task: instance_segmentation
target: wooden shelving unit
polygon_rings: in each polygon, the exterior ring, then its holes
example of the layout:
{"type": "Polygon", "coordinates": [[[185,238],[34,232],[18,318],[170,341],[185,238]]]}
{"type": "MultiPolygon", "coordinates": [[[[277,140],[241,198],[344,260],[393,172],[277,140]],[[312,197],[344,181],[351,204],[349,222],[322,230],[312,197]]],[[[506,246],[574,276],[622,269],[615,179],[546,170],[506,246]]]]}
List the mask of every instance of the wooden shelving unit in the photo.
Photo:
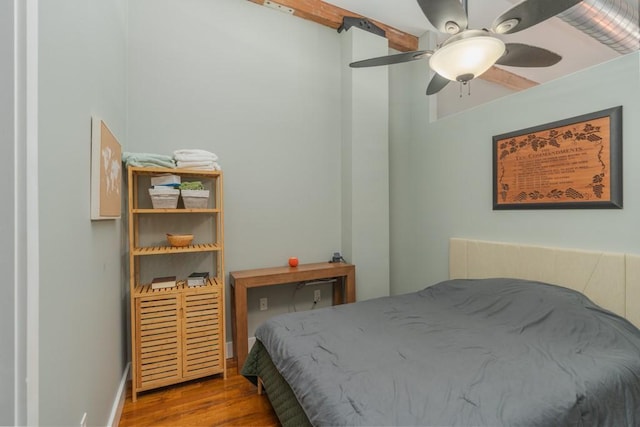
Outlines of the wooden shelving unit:
{"type": "Polygon", "coordinates": [[[131,250],[133,255],[156,255],[177,253],[200,252],[206,252],[221,251],[222,247],[215,243],[209,244],[198,244],[182,247],[159,246],[143,247],[136,247],[131,250]]]}
{"type": "MultiPolygon", "coordinates": [[[[132,400],[136,401],[137,393],[189,380],[217,374],[226,375],[225,351],[223,209],[222,171],[128,167],[129,272],[131,317],[132,378],[132,400]],[[179,175],[184,180],[202,180],[210,191],[208,208],[186,209],[179,206],[175,209],[153,209],[151,201],[146,192],[149,187],[150,177],[168,173],[179,175]],[[144,259],[172,257],[178,255],[182,257],[179,263],[183,270],[181,274],[175,273],[179,280],[176,287],[162,289],[152,289],[150,283],[151,277],[157,276],[158,266],[143,264],[144,259]],[[157,231],[163,227],[170,230],[178,217],[182,218],[182,227],[204,227],[208,231],[198,236],[190,246],[172,247],[164,240],[164,235],[157,231]],[[188,272],[197,270],[203,261],[202,256],[206,257],[204,263],[211,274],[206,286],[188,287],[185,280],[188,272]],[[197,257],[201,258],[190,267],[189,258],[197,257]]],[[[160,264],[172,265],[170,261],[164,261],[160,264]]]]}

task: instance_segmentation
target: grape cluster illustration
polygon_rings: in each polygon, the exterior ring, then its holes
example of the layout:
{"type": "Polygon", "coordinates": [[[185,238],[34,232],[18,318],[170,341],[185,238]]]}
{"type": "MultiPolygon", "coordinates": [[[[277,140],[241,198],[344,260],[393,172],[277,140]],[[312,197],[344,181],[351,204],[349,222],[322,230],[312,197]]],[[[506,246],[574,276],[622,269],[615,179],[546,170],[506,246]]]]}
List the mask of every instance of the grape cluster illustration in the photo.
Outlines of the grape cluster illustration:
{"type": "MultiPolygon", "coordinates": [[[[590,123],[586,123],[581,128],[575,127],[562,132],[557,129],[551,129],[545,132],[533,133],[499,141],[498,149],[499,159],[503,160],[509,156],[523,149],[529,149],[537,152],[547,146],[561,148],[562,144],[568,140],[575,141],[586,141],[600,145],[603,139],[599,134],[601,130],[600,126],[595,126],[590,123]]],[[[499,195],[504,202],[510,199],[514,202],[535,201],[540,201],[544,199],[559,200],[566,198],[575,200],[589,198],[585,194],[571,187],[564,190],[555,188],[545,193],[536,190],[528,192],[522,191],[511,198],[509,194],[510,188],[508,184],[503,182],[504,174],[504,165],[501,165],[503,172],[498,180],[500,190],[499,195]]],[[[601,157],[604,149],[601,145],[598,155],[598,160],[602,167],[602,172],[592,177],[592,182],[588,184],[597,198],[601,198],[605,189],[605,174],[606,166],[601,157]]]]}

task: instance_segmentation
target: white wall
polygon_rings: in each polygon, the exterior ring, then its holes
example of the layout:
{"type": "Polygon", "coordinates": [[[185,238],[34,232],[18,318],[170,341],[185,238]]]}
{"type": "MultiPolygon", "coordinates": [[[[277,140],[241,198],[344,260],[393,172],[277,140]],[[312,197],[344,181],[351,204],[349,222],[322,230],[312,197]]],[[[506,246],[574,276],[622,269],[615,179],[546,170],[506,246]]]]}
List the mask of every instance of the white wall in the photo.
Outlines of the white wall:
{"type": "Polygon", "coordinates": [[[39,403],[39,425],[79,425],[83,413],[87,412],[88,425],[106,425],[126,363],[125,340],[124,289],[121,277],[122,237],[120,220],[90,222],[90,120],[92,114],[99,114],[122,143],[126,143],[125,62],[126,0],[60,0],[39,2],[39,218],[40,244],[39,403]]]}
{"type": "MultiPolygon", "coordinates": [[[[412,259],[401,269],[392,267],[392,292],[399,293],[415,290],[448,278],[448,238],[461,237],[619,252],[640,253],[640,170],[637,166],[640,162],[640,123],[637,119],[640,115],[640,54],[634,53],[519,93],[513,94],[435,122],[418,125],[404,138],[408,141],[393,152],[418,159],[417,163],[408,163],[409,171],[392,167],[392,181],[404,177],[412,186],[405,190],[396,186],[402,204],[392,204],[392,230],[412,228],[417,238],[404,241],[398,233],[392,238],[393,260],[412,259]],[[623,178],[624,210],[524,210],[492,211],[492,136],[612,107],[623,105],[623,178]],[[407,210],[416,211],[409,225],[397,223],[407,210]]],[[[398,140],[392,140],[392,146],[398,147],[398,140]]]]}
{"type": "MultiPolygon", "coordinates": [[[[298,256],[301,263],[326,262],[341,245],[340,154],[340,101],[341,95],[339,34],[335,30],[246,1],[228,0],[139,0],[129,3],[128,120],[126,151],[170,154],[177,148],[201,148],[217,153],[224,172],[225,271],[284,265],[290,256],[298,256]]],[[[291,301],[292,287],[269,290],[269,314],[286,311],[291,301]]],[[[231,338],[227,289],[227,341],[231,338]]],[[[257,293],[248,304],[257,308],[257,293]]]]}

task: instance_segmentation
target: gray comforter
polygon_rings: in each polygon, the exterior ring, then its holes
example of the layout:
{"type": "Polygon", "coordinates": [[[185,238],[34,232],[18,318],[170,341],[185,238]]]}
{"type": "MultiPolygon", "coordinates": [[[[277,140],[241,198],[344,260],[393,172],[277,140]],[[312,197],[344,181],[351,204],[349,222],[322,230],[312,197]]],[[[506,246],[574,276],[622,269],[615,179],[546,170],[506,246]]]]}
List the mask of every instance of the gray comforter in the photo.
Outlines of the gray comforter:
{"type": "Polygon", "coordinates": [[[511,279],[446,281],[415,293],[278,316],[261,325],[255,335],[263,343],[281,374],[291,387],[310,421],[316,426],[389,426],[412,425],[449,426],[640,426],[640,331],[624,319],[598,307],[580,293],[552,285],[511,279]]]}

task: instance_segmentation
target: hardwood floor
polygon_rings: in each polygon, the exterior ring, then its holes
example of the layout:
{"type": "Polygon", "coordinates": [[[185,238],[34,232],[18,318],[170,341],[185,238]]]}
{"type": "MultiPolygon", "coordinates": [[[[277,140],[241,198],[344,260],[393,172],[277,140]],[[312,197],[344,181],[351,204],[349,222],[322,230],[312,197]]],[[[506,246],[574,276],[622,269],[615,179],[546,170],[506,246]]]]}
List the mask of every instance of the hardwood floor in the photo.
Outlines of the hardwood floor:
{"type": "Polygon", "coordinates": [[[140,426],[281,426],[265,394],[258,396],[256,387],[238,373],[235,361],[230,359],[227,363],[227,380],[217,376],[141,393],[135,403],[131,401],[130,383],[127,392],[127,396],[120,421],[119,427],[140,426]]]}

